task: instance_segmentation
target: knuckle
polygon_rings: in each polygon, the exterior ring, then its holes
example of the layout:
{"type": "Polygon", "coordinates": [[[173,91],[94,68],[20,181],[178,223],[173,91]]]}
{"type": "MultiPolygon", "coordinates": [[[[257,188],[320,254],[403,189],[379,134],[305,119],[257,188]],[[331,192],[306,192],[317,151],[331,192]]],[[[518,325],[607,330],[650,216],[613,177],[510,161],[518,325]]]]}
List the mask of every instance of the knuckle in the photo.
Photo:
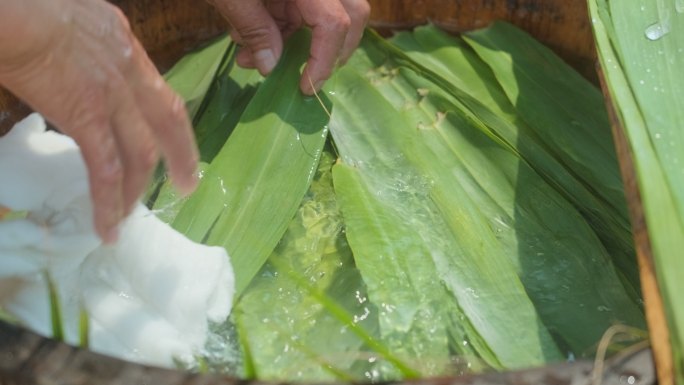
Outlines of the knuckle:
{"type": "Polygon", "coordinates": [[[248,26],[250,27],[237,28],[236,31],[239,36],[244,44],[249,45],[253,49],[259,49],[267,47],[271,31],[268,27],[264,26],[248,26]]]}
{"type": "Polygon", "coordinates": [[[329,29],[336,32],[341,33],[346,33],[351,26],[352,21],[350,16],[345,13],[331,18],[327,24],[329,29]]]}
{"type": "Polygon", "coordinates": [[[174,125],[185,125],[188,120],[188,113],[184,102],[182,98],[178,95],[174,94],[171,105],[171,114],[169,114],[171,121],[174,125]]]}
{"type": "Polygon", "coordinates": [[[80,92],[80,96],[73,101],[65,103],[64,114],[58,123],[61,129],[71,136],[78,142],[87,135],[89,130],[104,126],[106,123],[106,112],[104,109],[104,96],[100,89],[92,88],[88,88],[80,92]]]}
{"type": "Polygon", "coordinates": [[[110,14],[101,22],[107,25],[103,28],[111,32],[106,36],[108,37],[110,54],[116,67],[125,69],[131,64],[134,48],[136,43],[136,39],[131,30],[131,26],[128,19],[120,8],[114,5],[110,5],[110,14]]]}
{"type": "Polygon", "coordinates": [[[125,73],[121,72],[119,68],[115,69],[110,69],[102,81],[102,89],[106,91],[99,102],[104,103],[103,106],[121,103],[127,97],[127,90],[129,89],[130,85],[125,73]]]}
{"type": "Polygon", "coordinates": [[[120,8],[114,5],[110,4],[112,12],[113,17],[116,23],[125,30],[128,31],[131,29],[129,20],[120,8]]]}
{"type": "Polygon", "coordinates": [[[356,10],[356,16],[361,20],[363,20],[364,24],[369,20],[371,13],[371,7],[369,3],[365,0],[359,2],[357,7],[355,8],[356,10]]]}
{"type": "Polygon", "coordinates": [[[174,93],[170,102],[162,109],[162,113],[157,114],[155,121],[151,122],[153,125],[153,130],[159,135],[165,135],[173,133],[180,127],[185,125],[189,125],[187,112],[183,99],[174,93]]]}
{"type": "Polygon", "coordinates": [[[96,185],[102,186],[103,189],[108,189],[112,186],[116,186],[122,183],[124,176],[124,171],[117,157],[110,157],[97,166],[93,171],[93,180],[96,185]]]}

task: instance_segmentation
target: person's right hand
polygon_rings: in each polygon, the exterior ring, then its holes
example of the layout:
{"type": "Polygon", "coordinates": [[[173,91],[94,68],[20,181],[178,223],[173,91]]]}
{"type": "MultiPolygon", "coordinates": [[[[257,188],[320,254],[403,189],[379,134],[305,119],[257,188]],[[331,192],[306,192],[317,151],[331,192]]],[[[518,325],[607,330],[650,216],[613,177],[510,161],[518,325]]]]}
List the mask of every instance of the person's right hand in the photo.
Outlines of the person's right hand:
{"type": "Polygon", "coordinates": [[[364,29],[370,15],[370,6],[366,0],[207,0],[213,4],[232,26],[231,35],[234,40],[243,46],[237,57],[237,63],[243,67],[257,68],[263,76],[269,74],[280,58],[284,41],[295,31],[305,26],[310,27],[312,31],[310,55],[300,80],[300,88],[306,94],[310,95],[319,90],[338,64],[342,64],[350,57],[362,38],[364,29]]]}
{"type": "Polygon", "coordinates": [[[88,170],[96,231],[106,243],[117,239],[117,225],[130,211],[142,193],[161,154],[177,187],[184,193],[192,191],[198,182],[195,173],[198,155],[191,128],[183,102],[166,84],[132,33],[126,19],[119,9],[102,0],[1,0],[0,5],[0,83],[43,115],[61,131],[70,136],[79,144],[88,170]]]}

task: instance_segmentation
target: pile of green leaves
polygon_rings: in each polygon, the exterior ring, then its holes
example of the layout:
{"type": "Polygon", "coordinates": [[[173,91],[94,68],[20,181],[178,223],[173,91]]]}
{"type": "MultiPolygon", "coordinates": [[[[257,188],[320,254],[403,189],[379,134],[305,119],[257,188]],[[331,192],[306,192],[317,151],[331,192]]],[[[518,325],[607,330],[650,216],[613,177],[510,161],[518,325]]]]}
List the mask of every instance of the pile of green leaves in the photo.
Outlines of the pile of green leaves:
{"type": "Polygon", "coordinates": [[[656,1],[634,0],[624,1],[588,0],[602,70],[619,119],[622,124],[631,149],[659,286],[664,301],[673,350],[673,358],[677,383],[684,383],[684,308],[677,297],[684,291],[681,275],[684,270],[684,261],[679,253],[684,247],[684,171],[682,155],[684,147],[684,79],[682,72],[684,61],[684,1],[656,1]]]}
{"type": "Polygon", "coordinates": [[[192,196],[180,201],[161,177],[150,189],[149,202],[166,221],[195,240],[227,248],[237,276],[237,295],[229,325],[241,355],[236,374],[244,377],[297,381],[345,380],[372,381],[520,368],[591,355],[604,331],[615,323],[644,328],[634,253],[618,167],[601,93],[548,50],[523,32],[507,24],[501,23],[454,38],[429,25],[385,40],[368,30],[360,48],[317,97],[304,97],[297,88],[301,67],[308,55],[308,34],[304,31],[290,38],[279,66],[266,79],[234,65],[235,47],[225,38],[181,61],[166,78],[186,98],[195,126],[204,164],[200,186],[192,196]]]}

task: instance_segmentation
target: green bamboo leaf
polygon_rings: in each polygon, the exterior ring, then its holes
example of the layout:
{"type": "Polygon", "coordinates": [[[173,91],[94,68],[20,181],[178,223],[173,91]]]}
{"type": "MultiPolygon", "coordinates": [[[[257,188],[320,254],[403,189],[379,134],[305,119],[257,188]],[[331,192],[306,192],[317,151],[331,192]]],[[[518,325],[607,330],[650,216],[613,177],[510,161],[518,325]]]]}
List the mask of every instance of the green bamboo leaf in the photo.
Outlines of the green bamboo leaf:
{"type": "Polygon", "coordinates": [[[79,337],[79,346],[82,348],[87,349],[90,344],[89,332],[90,328],[89,321],[89,317],[85,309],[81,307],[79,311],[79,325],[78,329],[79,337]]]}
{"type": "Polygon", "coordinates": [[[263,379],[279,379],[286,378],[299,381],[346,380],[362,381],[368,365],[361,371],[352,369],[354,363],[365,360],[368,353],[361,351],[365,341],[356,335],[355,328],[373,328],[372,317],[365,299],[365,289],[359,273],[354,267],[351,252],[343,236],[343,226],[332,185],[332,154],[324,152],[312,185],[283,238],[260,273],[247,288],[235,307],[235,317],[239,325],[251,325],[240,333],[249,347],[252,363],[263,379]],[[346,315],[342,319],[330,311],[331,303],[339,304],[339,310],[346,315]]]}
{"type": "Polygon", "coordinates": [[[236,306],[235,316],[238,324],[248,323],[253,326],[243,332],[250,351],[258,352],[252,356],[262,377],[289,378],[300,380],[382,380],[387,367],[398,372],[393,378],[410,378],[418,375],[375,337],[377,328],[377,310],[368,302],[364,286],[358,271],[354,268],[350,251],[343,234],[343,229],[332,185],[331,168],[333,157],[325,151],[317,175],[298,212],[269,261],[247,289],[236,306]]]}
{"type": "MultiPolygon", "coordinates": [[[[602,132],[602,146],[611,149],[607,152],[597,151],[592,154],[596,162],[606,165],[610,175],[593,184],[588,184],[578,169],[564,159],[572,159],[577,151],[573,147],[557,144],[554,138],[556,126],[552,125],[533,130],[521,116],[510,101],[491,69],[461,38],[450,36],[433,26],[418,27],[412,34],[406,33],[395,36],[392,41],[404,50],[406,54],[468,93],[505,121],[505,124],[495,124],[490,126],[498,137],[521,155],[540,176],[553,186],[579,210],[599,236],[624,277],[622,282],[632,293],[634,299],[640,298],[638,281],[639,277],[629,223],[626,214],[626,205],[621,195],[618,203],[608,201],[604,198],[615,186],[603,185],[604,180],[610,182],[619,173],[607,125],[596,126],[594,131],[602,132]]],[[[583,116],[587,114],[601,114],[603,110],[595,95],[597,91],[582,79],[579,84],[592,98],[593,103],[569,103],[573,108],[567,111],[575,116],[583,116]]],[[[515,48],[522,44],[531,46],[535,50],[542,50],[544,61],[555,60],[546,58],[550,54],[536,42],[518,33],[515,48]]],[[[530,70],[540,83],[547,84],[553,89],[557,78],[553,76],[542,77],[543,71],[530,70]]],[[[575,72],[564,64],[556,69],[560,78],[578,78],[575,72]]],[[[507,63],[511,63],[507,53],[500,53],[501,57],[491,55],[507,63]]],[[[541,63],[526,61],[527,68],[539,67],[541,63]]],[[[577,90],[570,94],[556,97],[576,96],[577,90]]]]}
{"type": "Polygon", "coordinates": [[[684,176],[680,162],[684,139],[682,132],[684,84],[680,71],[684,62],[684,5],[679,2],[629,0],[620,2],[602,0],[588,0],[589,7],[602,69],[617,113],[624,127],[631,149],[661,293],[664,301],[672,345],[677,383],[684,383],[684,308],[677,299],[684,289],[681,278],[684,263],[678,252],[684,247],[684,176]]]}
{"type": "Polygon", "coordinates": [[[240,294],[271,253],[282,236],[308,188],[326,138],[328,116],[316,99],[304,97],[299,90],[300,65],[307,59],[309,36],[303,31],[290,38],[279,65],[259,88],[242,115],[239,123],[224,146],[212,162],[197,190],[189,199],[174,221],[173,226],[191,239],[225,247],[228,251],[236,273],[236,294],[240,294]]]}
{"type": "Polygon", "coordinates": [[[232,310],[233,318],[237,320],[235,323],[238,334],[239,341],[241,349],[241,356],[243,363],[241,377],[247,380],[253,380],[259,377],[258,375],[252,352],[252,349],[247,337],[248,333],[247,328],[241,321],[239,310],[232,310]]]}
{"type": "MultiPolygon", "coordinates": [[[[518,274],[539,312],[544,324],[559,342],[578,355],[596,342],[605,329],[617,320],[643,326],[641,312],[625,293],[602,245],[578,213],[523,162],[516,159],[515,155],[478,134],[480,130],[472,126],[467,113],[454,106],[445,110],[445,100],[438,101],[439,90],[415,75],[409,76],[408,71],[389,66],[386,60],[380,68],[363,67],[369,60],[350,61],[357,73],[370,74],[364,83],[349,77],[340,83],[357,85],[349,93],[347,104],[338,101],[346,93],[336,90],[336,111],[338,115],[352,106],[351,99],[360,105],[374,105],[373,114],[378,114],[380,99],[362,100],[362,89],[377,88],[394,107],[394,112],[388,111],[382,117],[387,128],[374,141],[388,147],[388,133],[395,132],[407,158],[412,160],[423,175],[429,175],[434,184],[431,188],[430,197],[445,214],[444,218],[463,253],[479,253],[484,247],[488,251],[481,256],[464,258],[477,260],[488,259],[503,270],[497,273],[502,277],[508,277],[514,288],[518,274]],[[396,133],[402,123],[414,128],[396,133]],[[595,291],[606,293],[600,298],[594,296],[595,291]],[[574,320],[569,320],[568,313],[573,313],[574,320]],[[587,271],[594,273],[587,278],[587,271]],[[514,265],[506,265],[507,259],[514,265]],[[399,113],[399,118],[391,119],[399,113]]],[[[356,150],[357,155],[372,148],[375,152],[380,145],[343,145],[352,135],[348,133],[339,134],[336,123],[331,131],[342,154],[356,150]]],[[[506,283],[481,281],[468,288],[487,290],[506,283]]],[[[515,354],[504,355],[506,346],[492,348],[502,359],[521,358],[515,354]]],[[[454,285],[461,285],[468,280],[458,275],[458,279],[447,277],[442,279],[454,285]]],[[[375,127],[381,124],[369,117],[357,126],[375,127]]],[[[349,119],[362,120],[363,111],[347,112],[349,119]]],[[[472,271],[493,266],[465,266],[472,271]]],[[[442,263],[439,270],[455,266],[442,263]]],[[[364,129],[363,134],[369,136],[374,130],[364,129]]],[[[359,142],[372,143],[371,139],[366,138],[359,142]]],[[[554,359],[552,353],[541,358],[554,359]]],[[[495,343],[490,335],[486,342],[495,343]]],[[[527,295],[519,292],[524,302],[527,295]]],[[[388,151],[401,154],[396,148],[388,151]]],[[[343,127],[352,126],[347,121],[343,127]]],[[[510,360],[503,365],[511,366],[510,360]]]]}
{"type": "MultiPolygon", "coordinates": [[[[243,88],[234,86],[230,77],[231,71],[234,67],[235,46],[228,37],[224,36],[216,39],[208,45],[186,55],[173,66],[164,76],[168,83],[185,101],[189,116],[192,121],[200,153],[200,160],[206,163],[211,161],[223,144],[235,125],[244,106],[236,101],[243,92],[243,88]],[[217,119],[216,105],[223,106],[217,119]]],[[[157,206],[156,201],[160,194],[166,194],[166,199],[177,194],[170,190],[171,186],[164,167],[160,165],[157,169],[143,199],[150,208],[157,206]]],[[[172,214],[165,220],[174,219],[172,214]]]]}
{"type": "MultiPolygon", "coordinates": [[[[447,286],[478,334],[471,341],[483,341],[487,344],[479,349],[485,358],[490,349],[496,358],[490,365],[505,367],[518,367],[542,364],[547,358],[556,360],[562,358],[551,337],[541,324],[532,305],[508,260],[491,240],[487,243],[480,241],[482,234],[461,245],[451,229],[451,216],[469,218],[467,212],[455,213],[442,217],[431,215],[425,223],[420,223],[421,216],[406,215],[385,231],[396,231],[396,227],[407,226],[406,234],[413,229],[427,233],[434,231],[437,235],[431,235],[431,239],[442,239],[439,243],[427,245],[434,248],[428,255],[436,267],[440,278],[447,286]],[[520,338],[516,338],[517,344],[511,345],[503,334],[505,330],[516,330],[520,338]],[[495,315],[507,313],[506,326],[497,323],[504,321],[495,315]],[[515,307],[515,313],[505,311],[515,307]],[[475,296],[483,298],[478,301],[473,300],[475,296]],[[468,243],[471,250],[475,255],[469,254],[468,243]],[[440,223],[431,219],[442,219],[440,223]]],[[[385,154],[395,154],[394,159],[408,157],[403,148],[411,139],[416,127],[409,127],[382,95],[378,94],[371,83],[350,71],[341,70],[338,84],[345,84],[346,90],[337,89],[335,94],[336,112],[331,123],[332,133],[345,163],[359,168],[364,167],[373,168],[374,162],[368,162],[369,157],[375,159],[377,153],[368,151],[382,149],[385,154]],[[360,106],[374,105],[372,111],[360,106]],[[366,127],[361,130],[352,127],[366,127]]],[[[411,288],[404,284],[388,288],[399,293],[411,288]]],[[[434,201],[434,186],[426,186],[431,201],[434,201]]],[[[374,256],[384,255],[391,259],[392,252],[387,250],[374,256]]],[[[458,192],[460,188],[449,193],[460,199],[464,199],[458,192]]],[[[365,255],[356,251],[349,238],[356,257],[365,255]]],[[[427,212],[439,212],[438,207],[431,207],[427,212]]],[[[406,164],[399,164],[396,169],[405,170],[406,164]]],[[[373,300],[373,292],[369,283],[369,295],[373,300]]],[[[411,192],[402,198],[407,199],[411,198],[411,192]]],[[[437,182],[425,176],[426,181],[437,182]]],[[[466,209],[456,207],[452,210],[466,209]]],[[[401,181],[401,177],[394,178],[401,181]]]]}
{"type": "MultiPolygon", "coordinates": [[[[475,353],[466,345],[462,329],[455,332],[459,339],[452,352],[449,348],[449,326],[455,326],[448,317],[463,313],[453,304],[442,284],[434,278],[438,275],[430,254],[437,251],[424,237],[426,232],[415,225],[423,225],[418,220],[402,227],[396,224],[411,218],[395,214],[389,207],[396,207],[398,203],[386,186],[376,186],[372,181],[381,182],[383,177],[374,172],[366,174],[358,168],[344,164],[337,164],[334,169],[335,187],[344,213],[348,239],[354,250],[354,258],[368,285],[369,297],[379,310],[379,319],[382,342],[403,360],[412,363],[412,367],[423,376],[445,375],[449,373],[450,355],[454,351],[476,360],[475,353]]],[[[384,368],[386,380],[398,376],[389,368],[384,368]]],[[[408,199],[402,199],[402,211],[407,205],[408,199]]],[[[490,364],[496,363],[496,358],[489,356],[490,364]]]]}
{"type": "Polygon", "coordinates": [[[523,31],[507,23],[497,22],[489,27],[465,34],[465,40],[492,69],[506,94],[521,116],[549,147],[566,149],[557,153],[589,186],[603,186],[597,192],[604,200],[613,205],[627,219],[626,204],[607,114],[603,108],[604,102],[601,92],[551,51],[523,31]]]}
{"type": "MultiPolygon", "coordinates": [[[[433,130],[422,130],[424,141],[442,159],[459,157],[473,179],[472,191],[483,190],[472,195],[481,213],[490,220],[490,226],[496,230],[496,237],[506,250],[519,250],[510,254],[528,294],[534,303],[542,319],[560,344],[578,355],[590,352],[605,330],[615,322],[644,327],[642,313],[624,289],[612,265],[610,257],[592,230],[576,211],[524,162],[517,160],[508,152],[502,152],[494,147],[487,145],[488,141],[467,129],[467,121],[457,113],[447,112],[445,118],[433,130]],[[508,188],[506,181],[511,181],[512,189],[508,188]],[[599,296],[592,295],[592,292],[601,292],[599,296]]],[[[417,124],[443,112],[448,105],[436,91],[424,96],[407,96],[421,107],[405,113],[406,119],[417,124]]],[[[424,81],[407,70],[405,76],[396,78],[392,85],[407,92],[418,87],[427,87],[424,81]]]]}
{"type": "MultiPolygon", "coordinates": [[[[373,355],[369,358],[369,362],[371,361],[378,362],[378,366],[385,368],[390,365],[400,373],[402,377],[410,379],[418,377],[418,373],[400,358],[395,356],[389,348],[379,341],[364,328],[359,325],[359,321],[367,321],[369,318],[362,315],[360,320],[356,316],[352,316],[343,306],[332,300],[329,295],[311,286],[306,284],[306,279],[299,272],[290,271],[290,278],[294,281],[298,283],[299,287],[306,289],[311,297],[317,300],[335,319],[339,320],[358,337],[363,340],[373,355]],[[381,358],[379,361],[377,355],[381,358]]],[[[384,379],[383,373],[379,373],[377,370],[371,369],[372,373],[364,372],[365,378],[372,381],[384,379]]],[[[362,363],[360,367],[365,368],[366,363],[362,363]]],[[[369,315],[373,314],[372,310],[369,315]]]]}
{"type": "MultiPolygon", "coordinates": [[[[174,186],[170,179],[165,177],[163,183],[161,184],[157,193],[153,200],[148,200],[148,203],[152,203],[152,212],[161,220],[169,224],[173,222],[180,211],[189,198],[181,196],[174,186]]],[[[198,166],[198,175],[202,178],[208,169],[210,165],[201,161],[198,166]]]]}
{"type": "Polygon", "coordinates": [[[206,46],[186,55],[173,66],[164,76],[167,82],[184,100],[190,117],[193,118],[196,114],[217,72],[231,42],[230,37],[224,36],[211,42],[206,46]]]}
{"type": "Polygon", "coordinates": [[[61,302],[59,297],[58,290],[48,272],[44,272],[44,276],[47,286],[50,308],[50,312],[52,331],[52,338],[57,341],[64,341],[65,336],[61,302]]]}
{"type": "Polygon", "coordinates": [[[253,97],[263,78],[256,70],[243,69],[235,64],[235,51],[228,50],[226,61],[219,70],[199,109],[193,121],[194,130],[200,154],[200,161],[210,163],[219,152],[239,121],[242,114],[253,97]]]}

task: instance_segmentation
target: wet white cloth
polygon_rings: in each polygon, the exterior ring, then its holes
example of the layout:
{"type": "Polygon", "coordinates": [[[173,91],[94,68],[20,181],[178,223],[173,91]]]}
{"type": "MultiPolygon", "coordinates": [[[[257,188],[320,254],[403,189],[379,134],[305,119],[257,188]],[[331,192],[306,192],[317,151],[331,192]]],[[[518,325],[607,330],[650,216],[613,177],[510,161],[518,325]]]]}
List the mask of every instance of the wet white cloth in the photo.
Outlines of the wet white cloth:
{"type": "Polygon", "coordinates": [[[59,295],[67,342],[78,344],[79,316],[83,310],[88,314],[90,348],[99,352],[147,364],[171,367],[174,359],[188,362],[205,344],[209,321],[222,322],[230,313],[234,288],[233,271],[225,249],[196,244],[158,219],[141,203],[122,224],[118,243],[103,246],[93,229],[86,169],[77,145],[69,137],[45,130],[45,123],[40,115],[33,113],[0,139],[0,205],[27,214],[19,218],[0,221],[0,307],[16,316],[23,324],[41,334],[51,336],[52,329],[46,276],[50,276],[59,295]]]}

